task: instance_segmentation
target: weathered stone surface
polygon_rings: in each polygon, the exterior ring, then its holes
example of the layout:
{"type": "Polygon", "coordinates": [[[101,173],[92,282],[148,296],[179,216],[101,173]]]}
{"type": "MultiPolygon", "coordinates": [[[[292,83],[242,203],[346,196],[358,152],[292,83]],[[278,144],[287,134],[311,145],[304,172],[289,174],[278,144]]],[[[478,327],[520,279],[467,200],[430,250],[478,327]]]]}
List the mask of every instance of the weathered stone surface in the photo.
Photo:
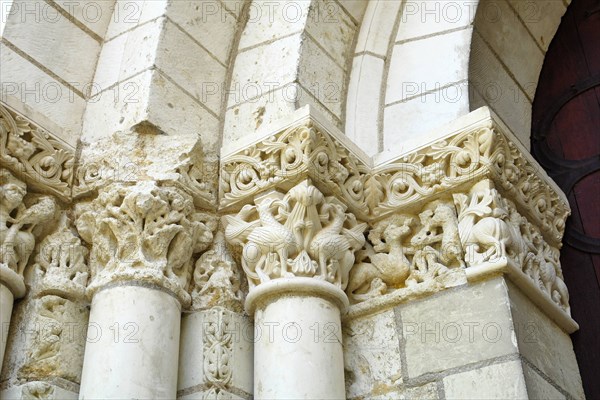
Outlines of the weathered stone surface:
{"type": "Polygon", "coordinates": [[[422,386],[398,389],[398,390],[384,394],[376,394],[363,397],[364,399],[381,400],[411,400],[415,399],[432,400],[437,400],[442,398],[440,395],[437,382],[433,382],[422,386]]]}
{"type": "Polygon", "coordinates": [[[55,386],[54,384],[42,381],[32,381],[19,386],[14,386],[8,389],[2,390],[0,393],[0,398],[7,400],[33,400],[37,399],[50,400],[76,400],[79,398],[78,393],[55,386]]]}
{"type": "Polygon", "coordinates": [[[566,399],[566,396],[558,390],[542,377],[526,363],[522,363],[528,395],[530,399],[566,399]]]}
{"type": "Polygon", "coordinates": [[[528,398],[522,367],[520,362],[518,360],[499,363],[448,376],[443,380],[444,384],[445,398],[449,400],[454,399],[460,400],[469,399],[517,399],[528,398]]]}
{"type": "Polygon", "coordinates": [[[402,380],[401,361],[401,353],[395,318],[393,310],[388,310],[381,313],[347,321],[344,327],[344,353],[346,388],[346,394],[347,398],[379,396],[383,399],[388,392],[392,392],[402,380]]]}
{"type": "Polygon", "coordinates": [[[512,318],[510,312],[510,301],[507,294],[506,284],[502,277],[485,282],[442,292],[435,296],[398,307],[402,320],[402,334],[405,341],[405,350],[409,377],[413,378],[428,373],[440,372],[452,368],[509,354],[516,354],[518,350],[512,327],[512,318]]]}

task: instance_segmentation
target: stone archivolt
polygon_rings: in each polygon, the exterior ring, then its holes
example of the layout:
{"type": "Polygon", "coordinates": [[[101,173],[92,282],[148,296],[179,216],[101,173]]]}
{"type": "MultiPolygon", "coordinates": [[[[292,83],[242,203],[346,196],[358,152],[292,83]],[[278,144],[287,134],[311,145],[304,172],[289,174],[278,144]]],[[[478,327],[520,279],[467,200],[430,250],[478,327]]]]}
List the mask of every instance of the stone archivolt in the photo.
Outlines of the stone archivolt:
{"type": "Polygon", "coordinates": [[[261,284],[277,278],[306,277],[314,277],[330,283],[342,289],[347,286],[350,270],[354,264],[354,253],[364,245],[363,233],[367,225],[357,221],[353,214],[346,212],[347,207],[334,197],[326,197],[309,181],[304,181],[291,188],[285,195],[276,191],[271,191],[257,199],[254,205],[245,205],[236,216],[224,216],[226,227],[225,234],[228,241],[241,247],[241,263],[251,289],[261,284]]]}
{"type": "Polygon", "coordinates": [[[192,197],[178,188],[160,186],[151,181],[141,181],[134,185],[112,184],[101,189],[97,198],[91,202],[78,204],[76,225],[81,237],[92,246],[90,263],[91,281],[87,289],[90,296],[101,287],[114,282],[136,280],[161,286],[174,293],[185,307],[190,304],[190,296],[187,289],[192,273],[192,255],[205,249],[211,244],[213,237],[212,232],[216,227],[216,220],[209,214],[196,212],[192,197]]]}
{"type": "Polygon", "coordinates": [[[21,178],[26,179],[29,183],[48,191],[64,200],[70,199],[75,156],[74,150],[26,118],[0,105],[0,164],[10,169],[21,178]]]}

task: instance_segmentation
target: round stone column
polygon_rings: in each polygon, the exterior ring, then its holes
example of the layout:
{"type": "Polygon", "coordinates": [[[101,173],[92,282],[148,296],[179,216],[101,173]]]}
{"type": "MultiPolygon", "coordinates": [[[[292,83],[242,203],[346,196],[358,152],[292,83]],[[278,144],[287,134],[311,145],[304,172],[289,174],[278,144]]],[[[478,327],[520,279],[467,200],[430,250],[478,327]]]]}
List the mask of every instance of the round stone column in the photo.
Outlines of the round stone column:
{"type": "Polygon", "coordinates": [[[92,244],[90,260],[92,276],[86,292],[92,300],[80,391],[80,399],[176,399],[178,370],[181,310],[190,304],[190,295],[185,291],[191,275],[193,253],[204,250],[212,240],[212,230],[202,221],[203,215],[195,212],[192,197],[178,188],[161,186],[149,180],[132,185],[113,184],[103,188],[94,202],[78,205],[77,228],[82,238],[92,244]]]}
{"type": "Polygon", "coordinates": [[[0,326],[1,330],[0,357],[0,368],[4,357],[4,353],[6,346],[8,333],[11,317],[14,299],[13,294],[4,284],[0,283],[0,326]]]}
{"type": "Polygon", "coordinates": [[[254,375],[254,395],[256,399],[345,399],[344,370],[340,314],[348,305],[347,297],[342,290],[329,283],[313,278],[296,278],[282,278],[262,284],[250,293],[246,302],[246,308],[249,314],[254,315],[255,328],[254,375]]]}

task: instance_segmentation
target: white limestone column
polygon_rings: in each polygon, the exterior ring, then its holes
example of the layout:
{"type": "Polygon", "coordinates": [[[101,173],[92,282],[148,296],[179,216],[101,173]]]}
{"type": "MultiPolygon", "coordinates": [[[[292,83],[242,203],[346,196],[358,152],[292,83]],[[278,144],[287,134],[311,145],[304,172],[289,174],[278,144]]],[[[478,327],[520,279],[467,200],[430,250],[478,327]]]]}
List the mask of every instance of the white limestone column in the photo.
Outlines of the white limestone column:
{"type": "Polygon", "coordinates": [[[174,399],[176,393],[180,328],[181,303],[175,297],[161,290],[137,286],[117,286],[98,291],[93,299],[88,329],[80,394],[80,399],[120,399],[129,398],[152,399],[174,399]]]}
{"type": "Polygon", "coordinates": [[[91,203],[78,205],[77,229],[84,240],[92,244],[90,259],[92,275],[86,294],[92,299],[79,399],[176,399],[178,370],[181,313],[182,308],[190,304],[190,295],[186,290],[191,274],[193,252],[204,250],[212,240],[212,230],[202,221],[203,215],[196,213],[192,197],[179,189],[160,185],[151,181],[142,181],[133,185],[117,184],[109,185],[101,190],[99,196],[91,203]]]}
{"type": "Polygon", "coordinates": [[[348,306],[347,297],[342,290],[329,283],[313,278],[298,278],[283,278],[262,284],[249,293],[246,304],[247,311],[254,314],[255,328],[254,373],[254,399],[345,399],[344,370],[340,313],[348,306]]]}
{"type": "Polygon", "coordinates": [[[0,368],[1,368],[5,350],[13,306],[14,298],[12,293],[4,284],[0,283],[0,326],[1,330],[0,357],[0,368]]]}

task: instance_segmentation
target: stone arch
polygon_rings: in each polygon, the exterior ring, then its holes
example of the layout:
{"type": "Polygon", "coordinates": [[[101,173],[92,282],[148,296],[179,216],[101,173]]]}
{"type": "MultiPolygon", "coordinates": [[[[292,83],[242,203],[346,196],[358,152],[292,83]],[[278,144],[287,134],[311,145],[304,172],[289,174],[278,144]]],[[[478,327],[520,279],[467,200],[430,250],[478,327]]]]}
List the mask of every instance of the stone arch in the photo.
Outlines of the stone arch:
{"type": "Polygon", "coordinates": [[[299,2],[284,1],[280,2],[267,2],[253,1],[248,7],[246,25],[240,38],[229,90],[224,132],[224,141],[229,142],[247,135],[251,132],[260,134],[270,122],[279,120],[298,108],[308,104],[319,110],[340,129],[343,125],[346,86],[350,70],[349,59],[367,2],[363,0],[338,1],[326,0],[312,0],[299,2]]]}

